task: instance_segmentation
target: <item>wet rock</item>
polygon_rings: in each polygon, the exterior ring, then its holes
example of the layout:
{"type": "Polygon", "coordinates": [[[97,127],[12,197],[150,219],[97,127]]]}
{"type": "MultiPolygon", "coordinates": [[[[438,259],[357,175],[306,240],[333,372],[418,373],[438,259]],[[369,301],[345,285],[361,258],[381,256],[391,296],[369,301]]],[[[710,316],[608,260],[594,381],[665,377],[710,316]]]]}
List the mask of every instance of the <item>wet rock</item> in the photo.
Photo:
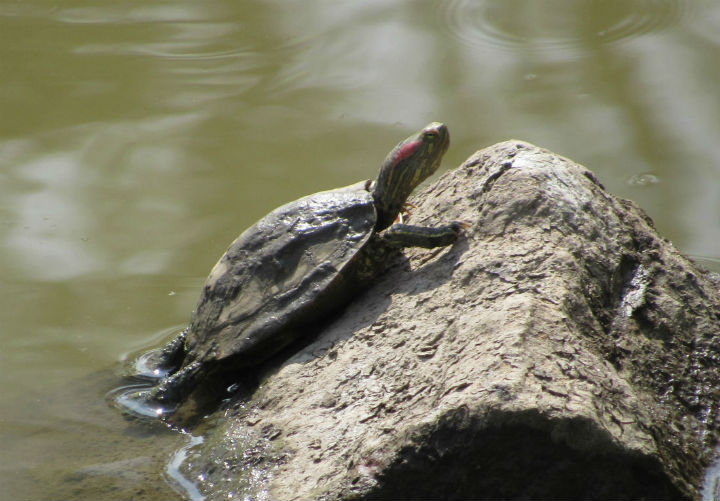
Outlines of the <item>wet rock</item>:
{"type": "Polygon", "coordinates": [[[252,399],[230,403],[201,447],[191,452],[185,467],[188,478],[201,478],[201,491],[211,500],[240,495],[253,499],[526,498],[580,499],[697,498],[704,467],[712,457],[720,397],[720,304],[718,279],[694,265],[657,234],[651,221],[634,203],[611,196],[585,167],[524,142],[508,141],[478,152],[459,168],[448,173],[413,200],[412,224],[430,224],[457,219],[472,223],[464,238],[449,249],[408,249],[405,260],[396,260],[379,281],[326,327],[315,340],[275,368],[269,368],[252,399]]]}

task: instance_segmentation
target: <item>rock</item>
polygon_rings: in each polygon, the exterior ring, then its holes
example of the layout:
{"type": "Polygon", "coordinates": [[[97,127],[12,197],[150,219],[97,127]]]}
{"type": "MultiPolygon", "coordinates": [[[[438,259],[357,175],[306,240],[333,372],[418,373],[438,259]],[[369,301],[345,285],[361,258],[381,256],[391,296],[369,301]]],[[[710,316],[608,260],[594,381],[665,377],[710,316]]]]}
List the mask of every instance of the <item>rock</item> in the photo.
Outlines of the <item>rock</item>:
{"type": "Polygon", "coordinates": [[[267,368],[263,381],[249,400],[232,401],[207,432],[204,444],[190,453],[184,470],[188,478],[202,478],[200,488],[209,500],[241,496],[253,499],[503,498],[698,499],[703,469],[713,457],[720,398],[720,281],[688,260],[656,232],[650,219],[634,203],[609,195],[591,172],[573,162],[527,143],[510,140],[478,152],[457,169],[446,174],[416,198],[411,224],[432,224],[457,219],[472,222],[465,238],[449,249],[406,251],[407,259],[394,261],[379,281],[322,330],[315,339],[280,365],[267,368]]]}

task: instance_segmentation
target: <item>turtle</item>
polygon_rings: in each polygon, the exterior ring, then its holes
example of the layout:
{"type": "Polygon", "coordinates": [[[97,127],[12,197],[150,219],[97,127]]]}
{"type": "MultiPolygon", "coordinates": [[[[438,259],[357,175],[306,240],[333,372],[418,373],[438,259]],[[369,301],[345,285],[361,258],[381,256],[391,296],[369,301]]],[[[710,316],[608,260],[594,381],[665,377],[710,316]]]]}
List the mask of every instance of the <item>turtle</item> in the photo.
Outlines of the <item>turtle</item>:
{"type": "Polygon", "coordinates": [[[347,304],[383,271],[390,256],[405,247],[431,248],[451,245],[456,241],[466,223],[456,220],[434,228],[395,223],[411,192],[423,181],[436,172],[449,145],[449,133],[445,123],[433,122],[401,142],[385,158],[375,181],[367,180],[348,186],[307,196],[275,209],[241,234],[231,245],[210,272],[188,327],[165,346],[151,351],[141,358],[158,379],[155,386],[126,398],[124,406],[137,409],[138,401],[145,407],[141,414],[156,416],[171,416],[183,401],[213,374],[256,368],[306,334],[308,327],[322,321],[347,304]]]}

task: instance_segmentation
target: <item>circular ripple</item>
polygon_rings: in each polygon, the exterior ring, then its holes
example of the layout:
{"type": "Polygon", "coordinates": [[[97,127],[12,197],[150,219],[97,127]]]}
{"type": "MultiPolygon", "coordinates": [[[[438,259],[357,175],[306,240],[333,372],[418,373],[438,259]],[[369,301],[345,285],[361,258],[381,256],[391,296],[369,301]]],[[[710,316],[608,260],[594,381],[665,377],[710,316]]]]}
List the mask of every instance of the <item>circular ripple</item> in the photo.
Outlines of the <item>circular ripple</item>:
{"type": "Polygon", "coordinates": [[[481,2],[470,0],[450,0],[441,4],[441,19],[452,36],[467,45],[477,47],[497,47],[515,50],[520,49],[528,51],[555,49],[570,49],[620,41],[659,31],[675,25],[688,14],[689,4],[687,0],[591,0],[571,2],[564,0],[512,0],[481,2]]]}
{"type": "Polygon", "coordinates": [[[107,393],[106,399],[110,404],[124,413],[142,419],[155,419],[160,418],[164,415],[175,410],[174,408],[164,408],[158,405],[154,405],[148,402],[145,398],[150,388],[150,385],[138,383],[117,388],[107,393]]]}
{"type": "Polygon", "coordinates": [[[652,185],[656,184],[660,182],[659,178],[655,175],[651,173],[639,173],[641,174],[636,174],[627,179],[627,184],[634,187],[648,187],[652,185]]]}

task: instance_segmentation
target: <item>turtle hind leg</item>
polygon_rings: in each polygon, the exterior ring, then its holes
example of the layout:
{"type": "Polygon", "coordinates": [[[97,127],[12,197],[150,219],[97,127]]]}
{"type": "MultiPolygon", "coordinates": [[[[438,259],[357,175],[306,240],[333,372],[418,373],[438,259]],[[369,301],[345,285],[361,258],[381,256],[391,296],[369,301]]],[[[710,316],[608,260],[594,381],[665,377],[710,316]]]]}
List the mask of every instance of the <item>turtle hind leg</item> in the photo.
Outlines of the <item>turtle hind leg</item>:
{"type": "Polygon", "coordinates": [[[241,385],[233,380],[232,385],[225,380],[223,368],[210,362],[202,362],[196,360],[183,367],[172,375],[163,379],[154,387],[147,391],[141,396],[143,404],[154,415],[167,423],[177,427],[192,427],[196,424],[208,413],[216,409],[234,390],[238,389],[241,385]]]}
{"type": "Polygon", "coordinates": [[[157,418],[164,419],[175,414],[197,385],[201,371],[201,362],[193,362],[170,376],[164,378],[154,387],[147,389],[120,394],[116,401],[117,405],[123,410],[135,416],[146,418],[157,418]]]}
{"type": "Polygon", "coordinates": [[[187,336],[187,329],[186,329],[164,346],[149,351],[140,356],[135,363],[135,368],[137,375],[151,379],[160,379],[165,377],[177,370],[181,365],[186,355],[185,344],[185,340],[187,336]]]}
{"type": "Polygon", "coordinates": [[[395,247],[415,247],[432,248],[446,246],[453,244],[458,238],[462,230],[467,224],[460,221],[454,221],[449,224],[437,227],[429,227],[401,224],[395,224],[383,232],[382,239],[388,244],[395,247]]]}
{"type": "Polygon", "coordinates": [[[169,408],[173,408],[190,394],[197,384],[198,377],[202,363],[196,361],[184,367],[170,376],[163,379],[154,387],[147,392],[145,397],[148,402],[157,403],[165,406],[169,408]]]}

